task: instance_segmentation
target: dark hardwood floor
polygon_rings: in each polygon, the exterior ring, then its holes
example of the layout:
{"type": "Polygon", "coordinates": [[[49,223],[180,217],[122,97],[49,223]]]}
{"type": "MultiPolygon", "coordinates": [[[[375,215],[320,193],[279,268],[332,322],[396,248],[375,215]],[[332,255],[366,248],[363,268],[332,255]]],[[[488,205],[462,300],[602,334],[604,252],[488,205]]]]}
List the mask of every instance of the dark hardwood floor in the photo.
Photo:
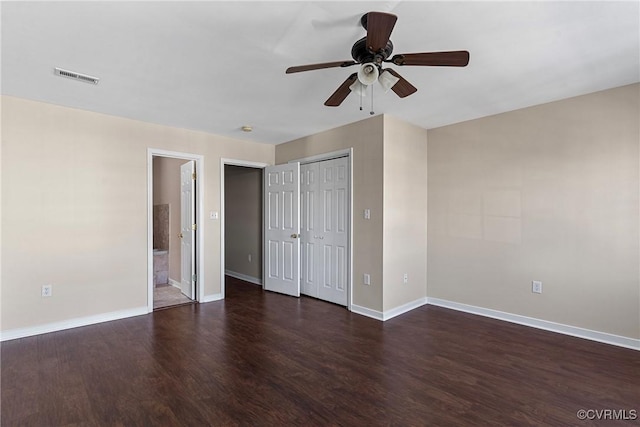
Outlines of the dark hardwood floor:
{"type": "Polygon", "coordinates": [[[258,286],[227,278],[226,301],[182,306],[138,317],[1,343],[1,426],[124,426],[327,425],[362,426],[393,425],[403,426],[592,425],[637,425],[638,421],[580,421],[575,414],[579,409],[640,411],[640,352],[606,345],[427,305],[384,323],[351,313],[343,308],[310,298],[292,298],[262,291],[258,286]]]}

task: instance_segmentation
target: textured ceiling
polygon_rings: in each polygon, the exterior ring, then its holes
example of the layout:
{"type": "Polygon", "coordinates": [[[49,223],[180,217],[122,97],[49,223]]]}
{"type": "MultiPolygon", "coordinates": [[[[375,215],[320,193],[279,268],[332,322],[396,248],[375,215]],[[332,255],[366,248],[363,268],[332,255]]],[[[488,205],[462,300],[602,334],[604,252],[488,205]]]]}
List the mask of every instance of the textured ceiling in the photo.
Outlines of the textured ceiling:
{"type": "Polygon", "coordinates": [[[393,67],[419,89],[417,93],[404,99],[377,91],[374,98],[375,114],[386,113],[428,129],[640,81],[640,14],[638,1],[616,2],[605,1],[467,2],[370,1],[340,2],[256,2],[236,1],[232,2],[2,2],[2,93],[36,100],[150,122],[272,144],[284,142],[369,117],[369,98],[365,98],[365,110],[359,111],[359,97],[352,93],[339,108],[324,107],[323,103],[356,67],[328,69],[285,75],[288,66],[350,59],[351,45],[366,33],[359,23],[360,15],[372,10],[395,13],[399,18],[391,38],[396,53],[456,50],[469,50],[471,57],[468,68],[427,67],[393,67]],[[55,66],[100,77],[100,84],[95,86],[53,76],[55,66]],[[254,133],[242,133],[241,125],[253,125],[254,133]]]}

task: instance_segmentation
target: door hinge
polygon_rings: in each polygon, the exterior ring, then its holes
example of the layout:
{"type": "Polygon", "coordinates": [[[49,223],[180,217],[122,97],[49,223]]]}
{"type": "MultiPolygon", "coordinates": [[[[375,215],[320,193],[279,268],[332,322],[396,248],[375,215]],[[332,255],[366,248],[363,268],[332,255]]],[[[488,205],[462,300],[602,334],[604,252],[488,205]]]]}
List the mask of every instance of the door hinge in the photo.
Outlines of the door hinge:
{"type": "Polygon", "coordinates": [[[193,173],[192,174],[192,179],[195,180],[197,179],[197,173],[195,172],[193,173]]]}
{"type": "Polygon", "coordinates": [[[195,230],[193,231],[197,230],[197,224],[192,224],[192,230],[195,230]]]}
{"type": "Polygon", "coordinates": [[[193,275],[192,276],[192,280],[193,282],[197,282],[197,275],[195,274],[193,275]]]}

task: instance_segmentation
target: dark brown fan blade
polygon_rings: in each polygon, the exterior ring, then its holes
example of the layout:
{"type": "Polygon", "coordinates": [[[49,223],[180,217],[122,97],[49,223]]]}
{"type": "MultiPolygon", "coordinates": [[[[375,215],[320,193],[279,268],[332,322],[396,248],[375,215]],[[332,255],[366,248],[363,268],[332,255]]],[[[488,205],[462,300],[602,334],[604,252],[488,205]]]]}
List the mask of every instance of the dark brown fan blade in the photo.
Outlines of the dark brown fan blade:
{"type": "Polygon", "coordinates": [[[406,97],[416,92],[418,88],[416,88],[401,76],[397,72],[392,69],[387,68],[386,71],[390,71],[389,72],[400,80],[391,88],[400,98],[406,97]]]}
{"type": "Polygon", "coordinates": [[[357,73],[354,73],[348,77],[329,98],[325,101],[324,106],[331,106],[335,107],[339,106],[350,93],[349,87],[357,78],[357,73]]]}
{"type": "Polygon", "coordinates": [[[397,20],[397,16],[388,13],[376,12],[369,12],[367,15],[367,22],[366,26],[367,30],[367,48],[374,53],[376,53],[385,48],[389,40],[392,31],[397,20]]]}
{"type": "Polygon", "coordinates": [[[286,71],[286,74],[294,73],[313,70],[320,69],[338,67],[345,67],[357,64],[356,62],[351,60],[345,61],[340,61],[325,63],[313,64],[298,66],[289,67],[286,71]]]}
{"type": "Polygon", "coordinates": [[[418,53],[402,54],[394,55],[391,60],[386,62],[392,62],[396,65],[401,66],[407,65],[422,66],[448,66],[463,67],[467,65],[469,61],[469,51],[452,51],[450,52],[440,52],[418,53]]]}

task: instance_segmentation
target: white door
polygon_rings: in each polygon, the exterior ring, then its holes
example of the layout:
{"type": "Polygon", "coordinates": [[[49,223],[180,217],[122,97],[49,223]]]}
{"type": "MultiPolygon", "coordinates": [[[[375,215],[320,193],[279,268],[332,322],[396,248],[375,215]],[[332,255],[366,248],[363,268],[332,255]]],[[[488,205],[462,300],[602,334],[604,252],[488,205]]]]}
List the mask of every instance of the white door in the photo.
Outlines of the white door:
{"type": "Polygon", "coordinates": [[[300,166],[298,162],[282,165],[265,167],[264,187],[265,249],[265,289],[298,297],[300,293],[300,281],[299,273],[300,267],[299,238],[299,197],[300,191],[299,180],[300,166]]]}
{"type": "Polygon", "coordinates": [[[318,298],[341,305],[346,306],[348,302],[348,261],[349,187],[348,158],[339,158],[327,161],[319,162],[318,185],[318,215],[319,229],[316,235],[319,242],[319,253],[317,257],[318,287],[318,298]]]}
{"type": "Polygon", "coordinates": [[[181,240],[181,292],[190,299],[194,299],[195,293],[195,231],[196,227],[195,216],[195,161],[189,161],[181,166],[181,230],[180,234],[181,240]]]}
{"type": "Polygon", "coordinates": [[[316,257],[318,253],[318,228],[317,223],[318,177],[319,165],[317,162],[303,165],[300,166],[300,189],[301,231],[300,235],[301,255],[301,293],[307,295],[318,298],[318,285],[316,257]]]}

